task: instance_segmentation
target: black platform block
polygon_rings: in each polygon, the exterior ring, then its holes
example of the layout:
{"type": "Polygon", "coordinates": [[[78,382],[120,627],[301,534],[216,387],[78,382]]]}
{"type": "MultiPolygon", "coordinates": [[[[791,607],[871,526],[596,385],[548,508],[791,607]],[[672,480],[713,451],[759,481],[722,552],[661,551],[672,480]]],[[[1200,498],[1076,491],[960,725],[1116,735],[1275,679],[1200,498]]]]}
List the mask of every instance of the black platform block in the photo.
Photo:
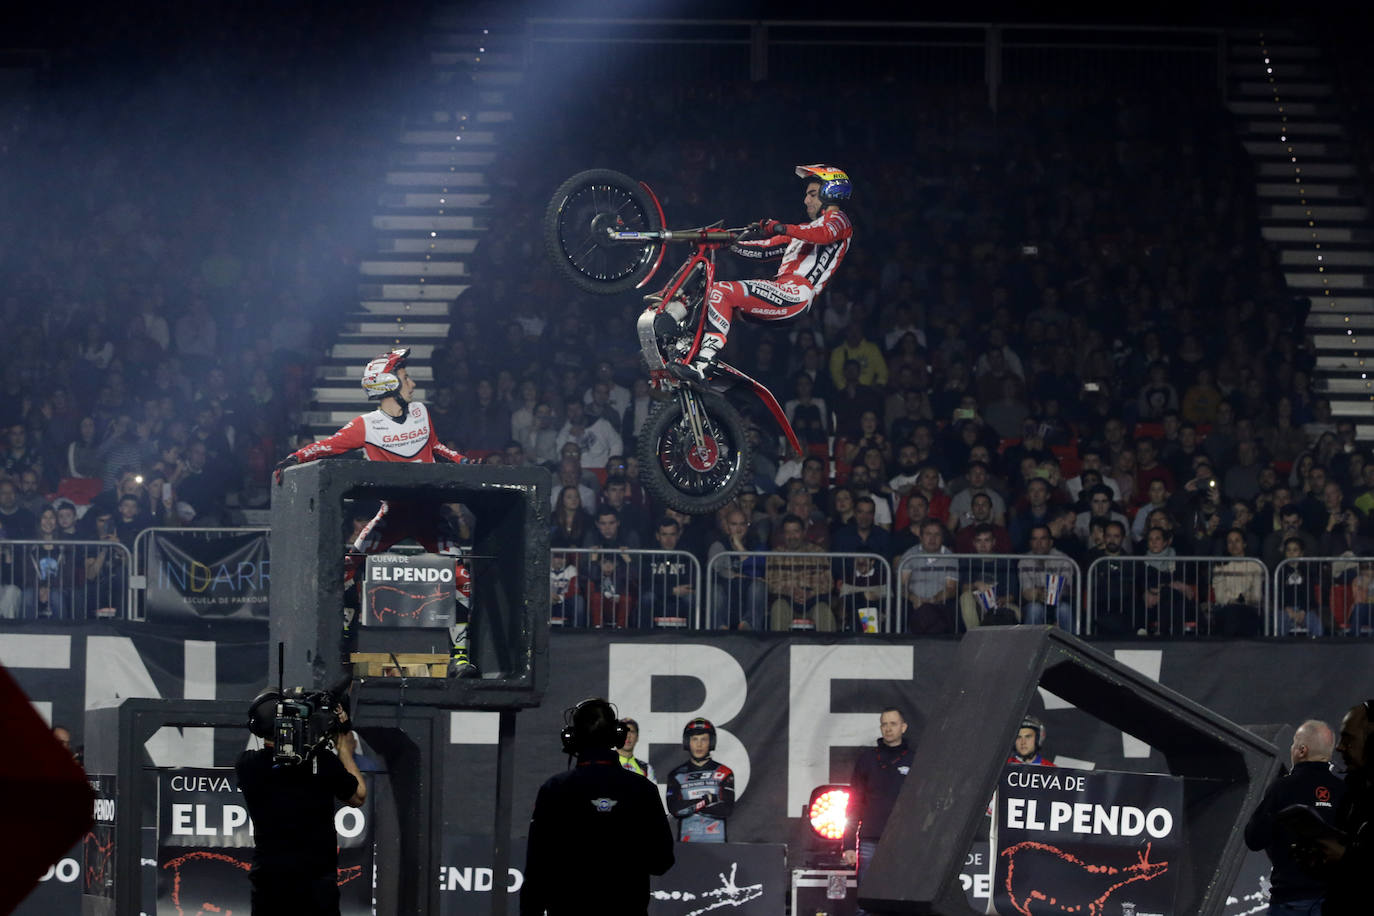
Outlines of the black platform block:
{"type": "Polygon", "coordinates": [[[517,708],[537,705],[547,682],[549,525],[549,473],[541,468],[508,468],[496,466],[322,460],[288,469],[273,493],[270,630],[275,675],[275,645],[285,643],[285,684],[321,688],[337,682],[343,673],[341,659],[345,498],[463,503],[475,514],[470,635],[472,656],[485,675],[481,679],[371,678],[359,695],[360,702],[433,706],[443,708],[517,708]]]}
{"type": "Polygon", "coordinates": [[[966,916],[973,913],[958,880],[961,866],[1002,771],[1008,744],[1039,685],[1078,709],[1149,744],[1164,755],[1169,773],[1184,778],[1183,844],[1188,851],[1174,911],[1199,916],[1220,914],[1241,862],[1243,814],[1256,804],[1280,764],[1276,748],[1246,729],[1193,702],[1055,628],[1020,626],[977,629],[962,638],[953,674],[933,708],[940,712],[926,724],[912,767],[860,889],[860,904],[872,911],[966,916]]]}

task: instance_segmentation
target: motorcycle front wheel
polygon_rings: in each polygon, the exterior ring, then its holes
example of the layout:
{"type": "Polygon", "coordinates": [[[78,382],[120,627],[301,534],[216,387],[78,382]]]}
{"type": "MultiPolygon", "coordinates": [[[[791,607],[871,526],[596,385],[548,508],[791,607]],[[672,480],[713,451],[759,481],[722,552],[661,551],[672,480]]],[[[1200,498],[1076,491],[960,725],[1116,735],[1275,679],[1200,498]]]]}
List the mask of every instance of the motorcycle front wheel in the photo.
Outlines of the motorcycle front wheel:
{"type": "Polygon", "coordinates": [[[633,178],[609,169],[595,169],[579,173],[566,180],[555,193],[547,208],[544,221],[546,243],[552,260],[569,281],[585,292],[604,295],[620,293],[635,288],[654,270],[663,242],[618,242],[607,238],[607,230],[644,232],[661,230],[663,226],[659,210],[649,193],[633,178]]]}
{"type": "Polygon", "coordinates": [[[700,406],[705,439],[701,446],[696,442],[690,422],[684,413],[681,398],[655,405],[639,432],[637,449],[643,484],[650,494],[662,504],[692,515],[710,514],[731,500],[750,473],[750,455],[745,423],[737,410],[722,397],[697,391],[691,394],[700,406]]]}

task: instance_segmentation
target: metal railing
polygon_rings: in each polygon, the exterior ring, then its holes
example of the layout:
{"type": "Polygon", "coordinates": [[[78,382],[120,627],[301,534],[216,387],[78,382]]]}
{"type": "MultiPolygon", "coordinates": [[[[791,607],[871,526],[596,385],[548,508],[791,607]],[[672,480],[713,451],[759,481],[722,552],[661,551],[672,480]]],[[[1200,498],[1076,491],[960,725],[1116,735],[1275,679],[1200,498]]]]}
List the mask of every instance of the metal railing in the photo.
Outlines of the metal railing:
{"type": "Polygon", "coordinates": [[[898,578],[905,621],[901,631],[928,634],[954,633],[985,625],[1050,624],[1074,633],[1082,632],[1080,571],[1074,561],[1061,553],[1040,555],[927,553],[911,549],[899,561],[898,578]]]}
{"type": "Polygon", "coordinates": [[[551,625],[562,627],[618,628],[701,628],[702,571],[699,561],[690,552],[641,549],[560,548],[551,550],[550,615],[551,625]]]}
{"type": "Polygon", "coordinates": [[[1268,633],[1279,636],[1374,636],[1374,557],[1298,557],[1283,559],[1274,570],[1272,582],[1272,601],[1268,633]]]}
{"type": "Polygon", "coordinates": [[[893,632],[892,567],[884,557],[863,553],[801,552],[774,551],[762,552],[721,551],[708,560],[707,629],[806,630],[856,632],[893,632]]]}
{"type": "Polygon", "coordinates": [[[1267,568],[1256,558],[1172,556],[1144,556],[1098,557],[1090,566],[1086,576],[1088,633],[1110,637],[1200,635],[1257,636],[1267,632],[1264,609],[1270,607],[1267,568]]]}
{"type": "Polygon", "coordinates": [[[128,617],[128,586],[132,565],[129,551],[116,540],[0,540],[0,620],[69,621],[128,617]]]}
{"type": "Polygon", "coordinates": [[[145,528],[136,535],[132,555],[132,574],[128,578],[128,591],[127,604],[130,620],[146,621],[146,610],[145,603],[148,571],[146,567],[148,559],[148,544],[150,539],[160,533],[177,534],[210,534],[223,537],[234,536],[257,532],[270,534],[270,527],[155,527],[145,528]]]}

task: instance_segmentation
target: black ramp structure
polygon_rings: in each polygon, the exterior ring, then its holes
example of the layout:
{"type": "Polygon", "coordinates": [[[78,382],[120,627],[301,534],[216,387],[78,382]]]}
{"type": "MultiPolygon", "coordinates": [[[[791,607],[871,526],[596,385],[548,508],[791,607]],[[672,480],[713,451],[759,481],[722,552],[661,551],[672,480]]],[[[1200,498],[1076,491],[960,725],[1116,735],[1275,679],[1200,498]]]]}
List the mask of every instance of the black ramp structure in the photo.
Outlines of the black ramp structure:
{"type": "Polygon", "coordinates": [[[285,684],[319,690],[337,682],[343,673],[341,649],[344,564],[345,498],[462,503],[474,513],[470,639],[474,659],[486,676],[478,680],[413,678],[369,682],[368,700],[428,704],[450,709],[517,708],[537,705],[547,682],[549,473],[541,468],[336,460],[320,460],[288,469],[274,490],[272,508],[272,577],[270,597],[270,644],[285,643],[285,684]]]}
{"type": "MultiPolygon", "coordinates": [[[[441,888],[434,878],[440,857],[447,709],[482,709],[500,713],[493,850],[493,873],[506,875],[511,827],[515,712],[540,704],[548,682],[549,556],[549,474],[545,469],[471,465],[335,460],[315,461],[286,470],[273,495],[270,645],[284,644],[284,684],[319,689],[337,684],[343,674],[342,619],[346,499],[464,504],[474,515],[469,630],[470,654],[483,673],[480,678],[384,677],[355,682],[356,727],[388,763],[399,822],[399,849],[379,851],[379,859],[394,855],[397,894],[394,910],[382,902],[379,913],[439,913],[441,888]]],[[[447,631],[376,632],[381,628],[363,627],[359,633],[360,651],[447,651],[447,631]],[[421,644],[402,644],[418,635],[421,644]]],[[[507,894],[490,894],[492,914],[504,913],[507,894]]]]}
{"type": "Polygon", "coordinates": [[[1188,852],[1182,868],[1175,912],[1192,916],[1219,915],[1242,859],[1244,815],[1256,805],[1280,764],[1277,750],[1262,738],[1153,681],[1056,628],[1021,626],[977,629],[962,638],[952,678],[944,686],[935,716],[927,723],[911,769],[858,896],[868,911],[963,916],[972,913],[958,876],[976,828],[997,786],[1012,736],[1039,685],[1103,722],[1142,740],[1164,755],[1168,773],[1184,779],[1183,843],[1188,852]]]}

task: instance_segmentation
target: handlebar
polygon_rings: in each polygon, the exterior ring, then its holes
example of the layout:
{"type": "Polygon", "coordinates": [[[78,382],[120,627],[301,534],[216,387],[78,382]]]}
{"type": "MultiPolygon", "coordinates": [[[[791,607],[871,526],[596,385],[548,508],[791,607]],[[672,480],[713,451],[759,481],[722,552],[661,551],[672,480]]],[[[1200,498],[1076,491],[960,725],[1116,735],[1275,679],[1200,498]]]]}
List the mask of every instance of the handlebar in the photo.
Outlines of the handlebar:
{"type": "Polygon", "coordinates": [[[747,232],[757,229],[757,223],[745,227],[721,229],[717,228],[698,228],[678,230],[663,230],[636,232],[608,230],[608,236],[613,241],[637,242],[644,241],[683,242],[732,242],[747,232]]]}

